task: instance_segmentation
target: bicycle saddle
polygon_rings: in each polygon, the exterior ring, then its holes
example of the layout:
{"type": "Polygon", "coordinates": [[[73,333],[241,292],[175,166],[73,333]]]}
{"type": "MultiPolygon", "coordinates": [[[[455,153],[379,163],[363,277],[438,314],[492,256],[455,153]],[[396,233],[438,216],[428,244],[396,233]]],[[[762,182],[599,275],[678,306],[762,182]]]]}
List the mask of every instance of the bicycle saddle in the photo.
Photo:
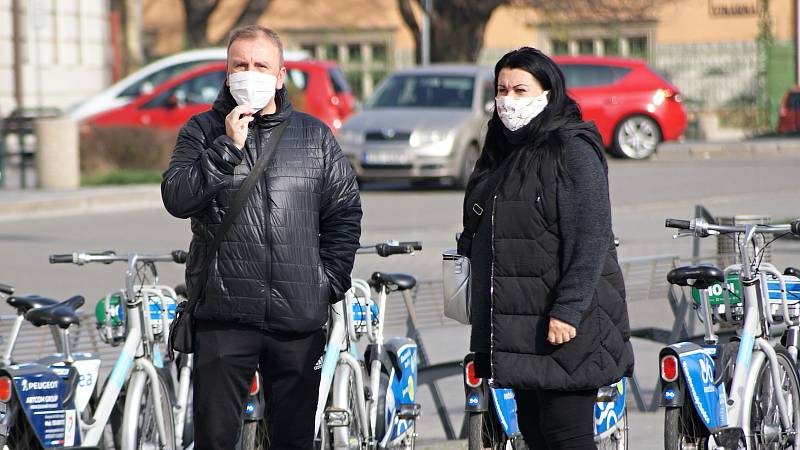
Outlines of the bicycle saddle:
{"type": "Polygon", "coordinates": [[[705,289],[718,282],[724,282],[724,274],[722,270],[716,267],[708,265],[700,265],[696,266],[687,266],[675,268],[668,273],[667,278],[669,283],[681,286],[690,286],[699,289],[705,289]]]}
{"type": "Polygon", "coordinates": [[[71,325],[81,323],[76,310],[84,304],[84,296],[76,295],[60,303],[31,310],[25,314],[25,318],[35,326],[54,325],[66,330],[71,325]]]}
{"type": "Polygon", "coordinates": [[[9,305],[15,308],[19,314],[24,314],[33,309],[57,304],[61,301],[55,299],[44,297],[37,295],[30,295],[26,296],[15,296],[9,297],[6,301],[9,305]]]}
{"type": "Polygon", "coordinates": [[[785,275],[794,276],[800,278],[800,272],[797,268],[791,267],[786,267],[783,274],[785,275]]]}
{"type": "Polygon", "coordinates": [[[413,289],[416,285],[416,280],[412,275],[400,273],[394,273],[374,272],[369,282],[370,286],[374,287],[379,286],[385,286],[391,290],[395,289],[399,291],[403,291],[413,289]]]}

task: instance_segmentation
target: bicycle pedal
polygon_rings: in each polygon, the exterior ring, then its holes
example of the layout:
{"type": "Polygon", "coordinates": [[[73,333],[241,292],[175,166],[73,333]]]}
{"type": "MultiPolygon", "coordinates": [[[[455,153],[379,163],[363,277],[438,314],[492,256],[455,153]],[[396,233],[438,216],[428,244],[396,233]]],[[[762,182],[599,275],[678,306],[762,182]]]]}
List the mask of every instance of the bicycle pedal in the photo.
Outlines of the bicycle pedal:
{"type": "Polygon", "coordinates": [[[403,403],[399,405],[397,417],[402,420],[414,420],[418,418],[420,414],[421,409],[421,405],[417,403],[403,403]]]}
{"type": "Polygon", "coordinates": [[[326,424],[330,427],[345,427],[350,425],[350,411],[344,409],[338,408],[327,408],[324,413],[325,417],[326,424]]]}

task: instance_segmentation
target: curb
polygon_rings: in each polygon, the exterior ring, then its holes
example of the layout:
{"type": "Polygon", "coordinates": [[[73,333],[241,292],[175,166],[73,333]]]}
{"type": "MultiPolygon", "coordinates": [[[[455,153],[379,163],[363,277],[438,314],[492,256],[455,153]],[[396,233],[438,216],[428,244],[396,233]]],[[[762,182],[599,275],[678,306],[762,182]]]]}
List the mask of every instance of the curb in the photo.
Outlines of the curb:
{"type": "Polygon", "coordinates": [[[110,210],[163,207],[159,185],[137,185],[121,187],[84,188],[66,191],[16,190],[0,191],[0,221],[106,211],[110,210]]]}
{"type": "Polygon", "coordinates": [[[725,157],[745,157],[749,156],[762,157],[800,157],[800,139],[764,139],[730,142],[706,142],[698,141],[674,143],[672,142],[659,145],[654,159],[665,160],[671,160],[693,158],[707,159],[725,157]]]}

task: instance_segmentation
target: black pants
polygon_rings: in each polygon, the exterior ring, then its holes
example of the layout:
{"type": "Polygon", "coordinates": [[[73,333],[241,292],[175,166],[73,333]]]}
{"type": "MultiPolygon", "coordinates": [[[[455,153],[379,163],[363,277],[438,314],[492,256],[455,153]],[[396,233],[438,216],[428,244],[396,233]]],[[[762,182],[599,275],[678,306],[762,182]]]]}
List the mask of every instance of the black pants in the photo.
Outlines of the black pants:
{"type": "Polygon", "coordinates": [[[594,404],[596,400],[597,390],[581,391],[515,390],[519,426],[527,446],[532,449],[541,450],[595,450],[593,422],[594,418],[594,404]]]}
{"type": "Polygon", "coordinates": [[[325,335],[323,330],[305,335],[282,335],[265,332],[259,329],[232,324],[198,321],[195,333],[194,406],[195,449],[233,450],[239,432],[243,410],[251,382],[257,368],[261,371],[266,402],[267,422],[271,450],[313,449],[315,415],[320,381],[320,370],[314,368],[324,353],[325,335]]]}

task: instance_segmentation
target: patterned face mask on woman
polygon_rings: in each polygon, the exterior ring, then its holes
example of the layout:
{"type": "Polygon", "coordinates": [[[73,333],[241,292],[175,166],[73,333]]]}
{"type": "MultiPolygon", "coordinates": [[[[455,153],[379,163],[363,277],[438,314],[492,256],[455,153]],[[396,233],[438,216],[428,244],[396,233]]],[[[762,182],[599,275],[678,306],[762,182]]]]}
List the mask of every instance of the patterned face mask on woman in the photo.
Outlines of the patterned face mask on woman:
{"type": "Polygon", "coordinates": [[[271,74],[251,71],[239,72],[228,74],[228,82],[231,93],[238,105],[248,105],[257,111],[262,109],[271,101],[274,96],[276,91],[277,77],[271,74]]]}
{"type": "Polygon", "coordinates": [[[496,97],[496,102],[498,114],[504,125],[512,132],[520,129],[528,124],[545,109],[548,103],[547,95],[550,91],[544,91],[540,96],[514,98],[510,96],[500,96],[496,97]]]}

